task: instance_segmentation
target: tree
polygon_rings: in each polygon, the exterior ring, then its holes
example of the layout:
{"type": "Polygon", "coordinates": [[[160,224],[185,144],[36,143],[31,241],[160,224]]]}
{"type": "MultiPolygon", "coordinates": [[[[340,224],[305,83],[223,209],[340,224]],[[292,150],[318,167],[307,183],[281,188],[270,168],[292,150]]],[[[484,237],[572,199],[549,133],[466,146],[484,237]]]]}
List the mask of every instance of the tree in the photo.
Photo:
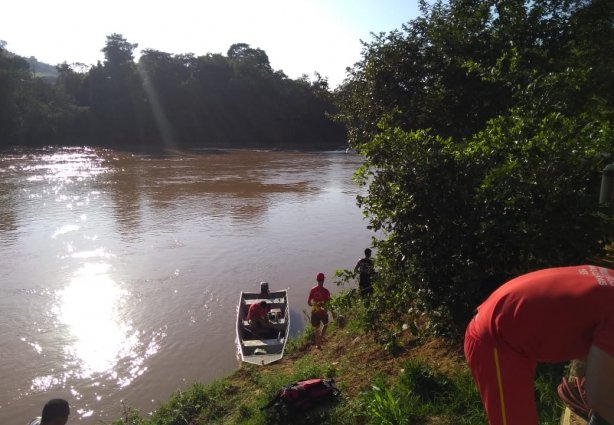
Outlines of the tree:
{"type": "Polygon", "coordinates": [[[16,142],[19,138],[21,127],[18,112],[18,107],[21,97],[20,87],[22,86],[24,81],[30,81],[29,67],[28,64],[24,59],[14,55],[10,52],[4,49],[6,42],[0,43],[0,144],[5,145],[16,142]]]}
{"type": "Polygon", "coordinates": [[[138,146],[143,140],[142,131],[145,126],[144,117],[147,113],[146,97],[143,91],[142,84],[133,59],[133,51],[139,45],[128,42],[121,34],[115,33],[107,37],[106,46],[101,50],[105,55],[104,63],[99,63],[91,68],[84,81],[84,95],[92,112],[91,131],[90,137],[100,143],[111,145],[138,146]]]}
{"type": "Polygon", "coordinates": [[[431,6],[421,2],[423,15],[404,25],[401,30],[373,35],[374,40],[370,43],[363,43],[363,59],[350,70],[350,77],[340,89],[338,95],[342,111],[340,118],[347,124],[351,143],[357,145],[367,142],[377,131],[377,125],[381,116],[397,109],[403,114],[394,114],[395,124],[406,130],[431,128],[439,134],[455,137],[465,137],[483,126],[485,122],[510,105],[510,89],[503,84],[483,79],[477,72],[467,72],[468,61],[490,64],[495,64],[500,46],[492,43],[492,37],[487,30],[492,23],[488,2],[468,1],[454,1],[449,4],[439,1],[431,6]]]}
{"type": "Polygon", "coordinates": [[[74,68],[82,70],[87,67],[81,63],[68,64],[65,62],[56,66],[58,73],[58,77],[55,84],[62,89],[77,102],[83,104],[83,94],[82,92],[83,82],[85,78],[85,72],[76,72],[74,68]]]}
{"type": "Polygon", "coordinates": [[[5,50],[0,47],[0,145],[4,146],[13,145],[36,145],[44,143],[54,143],[72,134],[75,121],[81,111],[72,104],[69,97],[63,92],[42,79],[32,75],[29,64],[25,59],[5,50]]]}
{"type": "Polygon", "coordinates": [[[101,49],[105,57],[105,66],[112,70],[118,70],[124,67],[132,67],[134,64],[134,57],[133,52],[138,46],[138,44],[129,43],[121,34],[114,33],[106,37],[107,40],[104,48],[101,49]]]}
{"type": "Polygon", "coordinates": [[[193,95],[190,91],[190,84],[192,80],[196,60],[194,55],[172,55],[168,53],[147,49],[143,53],[139,61],[138,68],[155,123],[155,127],[151,126],[148,128],[158,128],[158,137],[166,147],[177,147],[180,139],[187,145],[195,136],[191,122],[194,115],[194,109],[199,107],[191,102],[193,95]]]}
{"type": "Polygon", "coordinates": [[[381,288],[370,307],[373,327],[387,314],[417,309],[426,313],[438,330],[455,333],[461,330],[479,302],[506,279],[537,268],[579,263],[602,251],[613,219],[604,215],[596,202],[601,168],[614,157],[611,81],[614,71],[606,49],[611,46],[614,12],[611,2],[593,1],[453,0],[448,3],[422,4],[423,15],[389,34],[379,34],[363,51],[363,60],[356,65],[339,94],[341,106],[339,118],[348,125],[351,142],[366,158],[357,178],[369,191],[357,199],[373,229],[382,231],[386,236],[377,242],[381,288]]]}
{"type": "Polygon", "coordinates": [[[273,71],[270,65],[268,56],[264,50],[257,48],[251,48],[249,44],[243,43],[238,43],[231,45],[226,56],[232,61],[236,63],[245,65],[248,67],[264,72],[269,73],[273,71]]]}

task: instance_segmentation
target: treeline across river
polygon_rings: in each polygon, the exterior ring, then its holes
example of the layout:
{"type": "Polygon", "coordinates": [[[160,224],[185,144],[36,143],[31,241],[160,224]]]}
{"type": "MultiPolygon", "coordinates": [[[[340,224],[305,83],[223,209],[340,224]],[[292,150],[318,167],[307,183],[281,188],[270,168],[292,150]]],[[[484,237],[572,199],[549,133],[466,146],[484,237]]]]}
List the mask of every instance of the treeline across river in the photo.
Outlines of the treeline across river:
{"type": "Polygon", "coordinates": [[[15,145],[70,144],[93,144],[112,147],[167,148],[208,147],[292,149],[334,149],[346,145],[345,126],[329,119],[336,112],[327,80],[316,73],[314,81],[305,76],[296,80],[288,78],[283,72],[272,70],[266,51],[242,43],[232,45],[225,56],[221,54],[172,54],[150,49],[144,50],[136,63],[133,52],[138,45],[129,42],[120,34],[109,35],[103,50],[105,60],[88,68],[82,64],[59,64],[57,80],[53,81],[35,76],[25,59],[6,50],[6,43],[0,42],[0,147],[15,145]]]}

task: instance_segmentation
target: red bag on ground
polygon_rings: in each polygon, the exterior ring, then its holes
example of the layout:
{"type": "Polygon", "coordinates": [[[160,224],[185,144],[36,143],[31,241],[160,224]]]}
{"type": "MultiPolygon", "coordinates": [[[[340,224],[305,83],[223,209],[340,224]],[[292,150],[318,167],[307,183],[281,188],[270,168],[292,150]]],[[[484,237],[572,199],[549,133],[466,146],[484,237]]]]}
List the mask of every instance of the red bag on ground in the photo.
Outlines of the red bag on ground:
{"type": "Polygon", "coordinates": [[[289,410],[302,411],[309,409],[315,404],[325,401],[329,401],[340,395],[340,391],[336,388],[334,379],[328,379],[316,378],[296,382],[283,387],[276,396],[265,408],[272,406],[280,407],[284,404],[289,410]]]}

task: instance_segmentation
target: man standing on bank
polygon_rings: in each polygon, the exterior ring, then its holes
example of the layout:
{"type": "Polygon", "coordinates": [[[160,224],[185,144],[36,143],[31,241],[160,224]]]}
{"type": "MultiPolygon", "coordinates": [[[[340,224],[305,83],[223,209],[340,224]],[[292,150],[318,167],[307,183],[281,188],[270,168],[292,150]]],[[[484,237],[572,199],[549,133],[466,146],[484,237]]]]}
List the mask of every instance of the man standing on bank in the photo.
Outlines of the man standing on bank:
{"type": "Polygon", "coordinates": [[[366,248],[364,251],[365,256],[359,260],[355,266],[354,271],[359,273],[359,283],[360,295],[364,297],[372,293],[372,279],[374,272],[374,266],[373,261],[371,257],[372,252],[370,248],[366,248]]]}
{"type": "Polygon", "coordinates": [[[316,275],[317,285],[310,290],[308,300],[308,304],[311,308],[311,323],[314,328],[315,342],[317,348],[321,349],[323,340],[328,323],[328,312],[326,308],[326,304],[330,299],[330,292],[324,286],[325,275],[321,272],[316,275]]]}
{"type": "Polygon", "coordinates": [[[534,374],[538,362],[555,363],[577,359],[586,361],[585,388],[589,405],[599,416],[614,424],[614,270],[590,265],[539,270],[520,276],[502,285],[478,307],[477,313],[468,326],[465,335],[465,355],[483,402],[490,425],[537,425],[538,417],[534,396],[534,374]]]}

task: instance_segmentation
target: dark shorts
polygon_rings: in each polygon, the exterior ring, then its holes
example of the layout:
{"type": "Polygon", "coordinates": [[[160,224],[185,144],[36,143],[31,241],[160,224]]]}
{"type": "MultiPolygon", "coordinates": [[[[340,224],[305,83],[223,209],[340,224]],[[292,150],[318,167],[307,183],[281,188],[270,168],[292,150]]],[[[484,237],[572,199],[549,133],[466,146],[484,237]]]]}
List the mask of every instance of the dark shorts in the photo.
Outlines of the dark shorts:
{"type": "Polygon", "coordinates": [[[373,291],[373,290],[371,282],[371,278],[369,275],[365,275],[361,274],[359,280],[359,287],[361,296],[370,295],[373,291]]]}
{"type": "Polygon", "coordinates": [[[311,313],[311,322],[312,326],[316,327],[321,325],[319,324],[322,324],[327,325],[329,321],[327,312],[322,313],[322,312],[317,311],[311,313]]]}

